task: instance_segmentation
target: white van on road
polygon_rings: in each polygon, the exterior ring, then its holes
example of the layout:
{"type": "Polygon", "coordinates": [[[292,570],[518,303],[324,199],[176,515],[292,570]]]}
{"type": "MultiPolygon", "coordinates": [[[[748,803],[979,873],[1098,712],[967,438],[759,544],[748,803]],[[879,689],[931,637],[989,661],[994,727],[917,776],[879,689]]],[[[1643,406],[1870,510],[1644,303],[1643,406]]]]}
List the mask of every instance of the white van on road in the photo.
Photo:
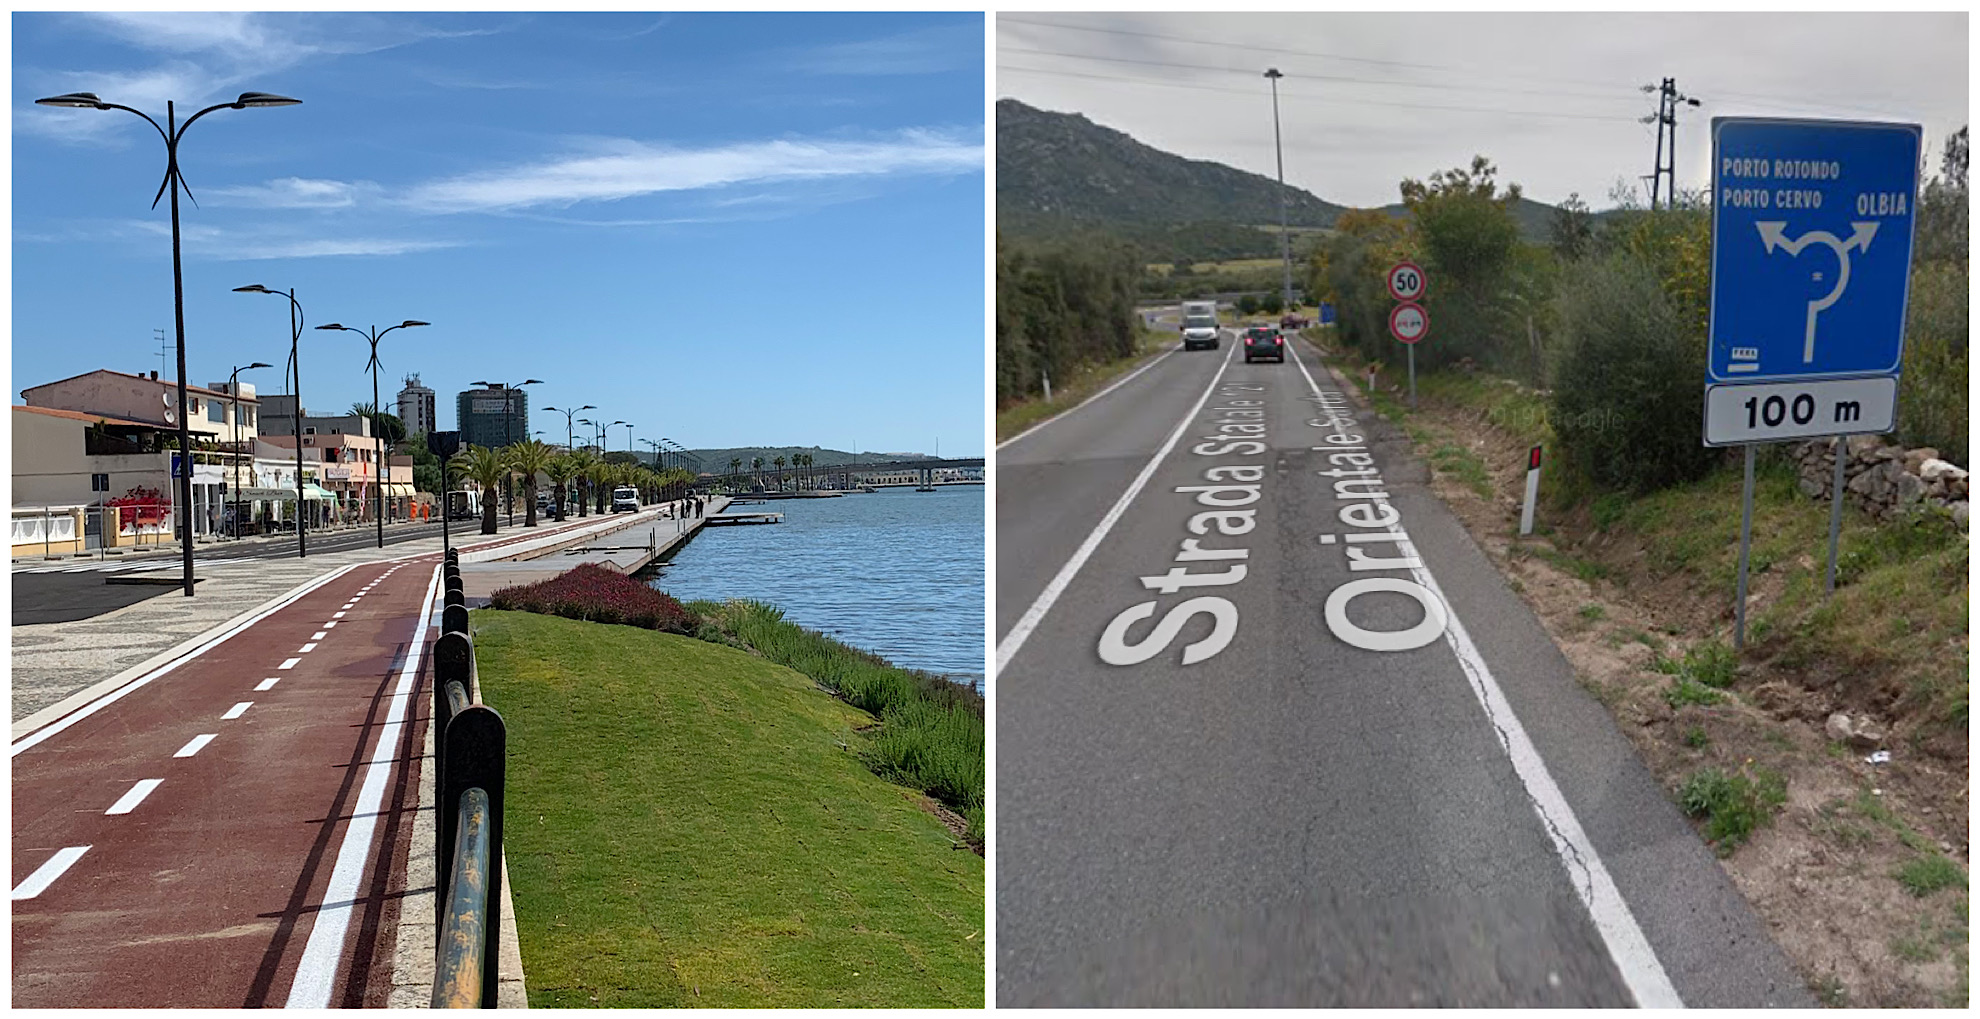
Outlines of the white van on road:
{"type": "Polygon", "coordinates": [[[638,495],[637,490],[632,487],[619,487],[614,490],[612,500],[612,512],[637,512],[639,508],[638,495]]]}

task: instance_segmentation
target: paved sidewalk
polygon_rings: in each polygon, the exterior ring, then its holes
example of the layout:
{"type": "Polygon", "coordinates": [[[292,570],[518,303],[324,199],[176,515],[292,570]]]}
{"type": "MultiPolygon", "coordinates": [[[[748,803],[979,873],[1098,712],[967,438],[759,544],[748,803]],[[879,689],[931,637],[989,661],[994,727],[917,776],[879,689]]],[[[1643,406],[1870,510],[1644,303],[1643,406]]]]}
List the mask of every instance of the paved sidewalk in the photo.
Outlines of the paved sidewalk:
{"type": "MultiPolygon", "coordinates": [[[[399,561],[439,552],[442,541],[436,537],[366,548],[309,555],[308,559],[280,558],[208,563],[196,566],[197,596],[188,599],[175,591],[85,620],[12,627],[12,735],[19,737],[36,722],[95,687],[113,680],[133,679],[193,648],[203,634],[250,613],[308,582],[341,568],[378,561],[399,561]]],[[[456,534],[455,544],[468,549],[491,543],[506,545],[538,540],[553,533],[596,529],[609,522],[623,527],[630,519],[647,520],[650,510],[632,518],[590,517],[530,528],[519,527],[487,538],[476,533],[456,534]]]]}

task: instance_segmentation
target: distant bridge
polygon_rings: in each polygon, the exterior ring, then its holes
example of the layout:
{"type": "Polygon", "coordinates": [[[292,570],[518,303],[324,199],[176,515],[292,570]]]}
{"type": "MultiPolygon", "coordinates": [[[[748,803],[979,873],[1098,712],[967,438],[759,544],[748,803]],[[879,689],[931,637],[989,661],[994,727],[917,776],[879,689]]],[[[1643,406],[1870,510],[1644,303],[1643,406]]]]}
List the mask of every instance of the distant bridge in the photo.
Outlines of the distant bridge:
{"type": "Polygon", "coordinates": [[[748,467],[734,472],[704,474],[697,481],[703,484],[751,483],[761,479],[767,487],[775,487],[779,479],[813,479],[823,487],[851,489],[863,478],[877,475],[914,473],[926,483],[931,474],[943,470],[986,467],[986,459],[978,457],[942,459],[928,458],[879,462],[845,463],[804,467],[787,465],[780,470],[767,465],[760,471],[748,467]]]}

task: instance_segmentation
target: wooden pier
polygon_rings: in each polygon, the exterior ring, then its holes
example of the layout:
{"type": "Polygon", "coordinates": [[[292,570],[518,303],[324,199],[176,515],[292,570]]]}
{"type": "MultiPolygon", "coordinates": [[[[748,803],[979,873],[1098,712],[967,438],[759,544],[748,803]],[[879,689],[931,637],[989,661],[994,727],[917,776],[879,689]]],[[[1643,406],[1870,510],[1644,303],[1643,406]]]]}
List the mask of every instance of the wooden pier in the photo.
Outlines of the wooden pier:
{"type": "Polygon", "coordinates": [[[708,526],[740,525],[749,524],[777,524],[783,521],[784,514],[779,512],[730,512],[710,514],[704,518],[704,523],[708,526]]]}

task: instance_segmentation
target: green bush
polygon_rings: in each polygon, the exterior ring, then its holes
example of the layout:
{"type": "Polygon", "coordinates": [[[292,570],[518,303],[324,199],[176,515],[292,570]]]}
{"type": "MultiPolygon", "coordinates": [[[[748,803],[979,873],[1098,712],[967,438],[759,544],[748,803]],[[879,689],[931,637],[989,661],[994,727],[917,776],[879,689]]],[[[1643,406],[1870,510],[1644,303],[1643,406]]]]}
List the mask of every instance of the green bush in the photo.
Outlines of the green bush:
{"type": "Polygon", "coordinates": [[[1720,855],[1728,855],[1747,840],[1759,826],[1770,823],[1772,816],[1786,803],[1785,782],[1780,775],[1764,768],[1756,768],[1750,776],[1745,770],[1729,774],[1715,767],[1706,767],[1690,776],[1678,792],[1679,805],[1688,816],[1705,818],[1705,837],[1720,855]]]}
{"type": "Polygon", "coordinates": [[[1913,270],[1906,316],[1905,350],[1903,355],[1898,440],[1910,447],[1927,446],[1938,449],[1943,457],[1965,466],[1968,462],[1968,357],[1969,287],[1966,261],[1919,263],[1913,270]]]}
{"type": "Polygon", "coordinates": [[[1715,462],[1715,452],[1700,445],[1704,363],[1703,338],[1688,334],[1651,269],[1629,253],[1618,251],[1604,258],[1580,263],[1565,272],[1559,299],[1560,345],[1552,371],[1551,422],[1567,462],[1591,480],[1609,487],[1644,492],[1702,477],[1715,462]]]}

